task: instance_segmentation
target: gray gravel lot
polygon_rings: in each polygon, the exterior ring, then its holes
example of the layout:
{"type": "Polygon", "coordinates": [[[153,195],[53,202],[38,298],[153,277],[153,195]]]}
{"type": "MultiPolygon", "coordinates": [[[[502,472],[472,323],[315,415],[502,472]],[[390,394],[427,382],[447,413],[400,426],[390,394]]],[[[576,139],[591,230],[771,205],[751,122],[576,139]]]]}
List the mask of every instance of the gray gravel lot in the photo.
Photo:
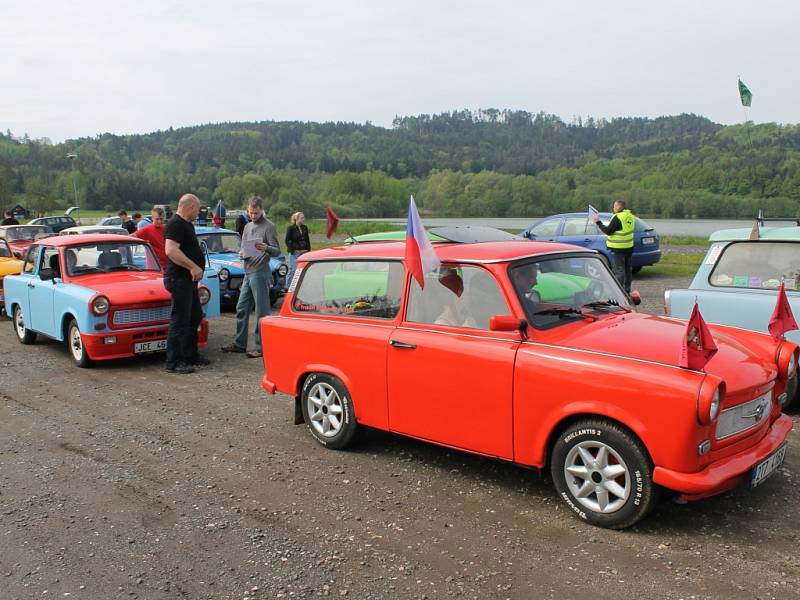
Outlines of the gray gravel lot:
{"type": "MultiPolygon", "coordinates": [[[[160,357],[144,357],[81,370],[73,367],[61,345],[47,341],[25,348],[16,341],[9,321],[0,321],[0,595],[1,599],[56,598],[199,598],[220,599],[341,597],[358,598],[800,598],[800,523],[795,514],[800,498],[800,445],[794,432],[784,468],[759,488],[685,505],[662,501],[651,518],[624,532],[605,531],[580,523],[556,497],[549,483],[530,470],[378,432],[369,432],[354,451],[334,452],[314,444],[304,427],[292,425],[292,404],[286,396],[269,396],[260,389],[261,362],[218,352],[234,331],[234,319],[229,313],[212,324],[209,353],[214,364],[191,376],[165,375],[160,357]]],[[[647,312],[660,312],[664,287],[686,286],[687,280],[637,279],[647,312]]]]}

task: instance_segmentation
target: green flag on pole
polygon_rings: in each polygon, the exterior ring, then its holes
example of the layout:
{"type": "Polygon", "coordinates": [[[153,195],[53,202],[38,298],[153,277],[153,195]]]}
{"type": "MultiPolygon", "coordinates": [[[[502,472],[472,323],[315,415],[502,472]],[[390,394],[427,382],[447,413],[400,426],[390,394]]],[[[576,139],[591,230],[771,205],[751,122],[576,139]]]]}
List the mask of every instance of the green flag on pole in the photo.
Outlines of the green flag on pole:
{"type": "Polygon", "coordinates": [[[750,107],[752,100],[752,94],[746,85],[739,78],[738,83],[739,92],[742,105],[746,107],[750,107]]]}

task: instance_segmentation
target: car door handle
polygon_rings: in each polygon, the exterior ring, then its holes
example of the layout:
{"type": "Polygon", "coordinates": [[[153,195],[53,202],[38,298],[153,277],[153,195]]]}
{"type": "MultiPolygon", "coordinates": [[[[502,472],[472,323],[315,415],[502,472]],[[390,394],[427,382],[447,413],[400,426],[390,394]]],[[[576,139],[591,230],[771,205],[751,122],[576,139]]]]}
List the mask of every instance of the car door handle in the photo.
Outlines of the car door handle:
{"type": "Polygon", "coordinates": [[[35,288],[36,286],[33,284],[28,282],[27,287],[31,288],[35,288]]]}
{"type": "Polygon", "coordinates": [[[586,242],[590,242],[592,241],[591,238],[585,238],[584,241],[586,242]]]}
{"type": "Polygon", "coordinates": [[[410,349],[415,349],[417,345],[403,342],[396,340],[391,340],[390,343],[393,347],[399,348],[410,349]]]}

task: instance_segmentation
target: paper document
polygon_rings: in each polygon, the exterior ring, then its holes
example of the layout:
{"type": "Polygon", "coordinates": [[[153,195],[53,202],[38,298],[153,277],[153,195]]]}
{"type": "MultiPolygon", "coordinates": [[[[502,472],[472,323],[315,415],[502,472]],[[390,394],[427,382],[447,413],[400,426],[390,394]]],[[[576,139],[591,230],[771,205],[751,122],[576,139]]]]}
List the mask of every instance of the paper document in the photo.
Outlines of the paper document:
{"type": "Polygon", "coordinates": [[[243,254],[243,258],[247,259],[255,257],[261,255],[263,251],[261,251],[256,248],[256,244],[259,243],[259,240],[242,240],[241,245],[241,249],[243,254]]]}

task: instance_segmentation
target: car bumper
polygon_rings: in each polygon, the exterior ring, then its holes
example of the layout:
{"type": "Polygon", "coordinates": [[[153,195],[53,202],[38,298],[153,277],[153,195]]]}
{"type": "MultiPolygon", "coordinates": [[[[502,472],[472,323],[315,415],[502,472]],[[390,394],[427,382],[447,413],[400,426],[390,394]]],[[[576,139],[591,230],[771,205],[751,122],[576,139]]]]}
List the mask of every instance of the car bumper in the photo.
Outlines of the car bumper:
{"type": "Polygon", "coordinates": [[[660,261],[661,255],[660,249],[656,249],[651,251],[640,251],[634,252],[632,263],[633,267],[648,266],[655,264],[660,261]]]}
{"type": "Polygon", "coordinates": [[[786,440],[793,426],[792,418],[782,414],[772,425],[763,439],[753,446],[743,451],[712,463],[700,472],[692,473],[683,473],[656,466],[653,476],[654,482],[664,487],[681,493],[684,500],[696,500],[715,495],[746,484],[749,479],[752,468],[780,447],[786,440]]]}
{"type": "Polygon", "coordinates": [[[276,384],[272,382],[267,379],[266,375],[262,377],[261,384],[264,389],[270,394],[274,394],[277,388],[276,384]]]}
{"type": "MultiPolygon", "coordinates": [[[[168,331],[168,325],[163,325],[156,327],[152,327],[96,334],[90,334],[82,333],[81,336],[85,350],[91,360],[108,360],[129,357],[141,354],[134,351],[135,344],[139,343],[166,340],[168,331]],[[115,338],[115,343],[106,343],[106,338],[115,338]]],[[[198,345],[203,348],[208,342],[208,321],[203,320],[198,335],[198,345]]]]}

